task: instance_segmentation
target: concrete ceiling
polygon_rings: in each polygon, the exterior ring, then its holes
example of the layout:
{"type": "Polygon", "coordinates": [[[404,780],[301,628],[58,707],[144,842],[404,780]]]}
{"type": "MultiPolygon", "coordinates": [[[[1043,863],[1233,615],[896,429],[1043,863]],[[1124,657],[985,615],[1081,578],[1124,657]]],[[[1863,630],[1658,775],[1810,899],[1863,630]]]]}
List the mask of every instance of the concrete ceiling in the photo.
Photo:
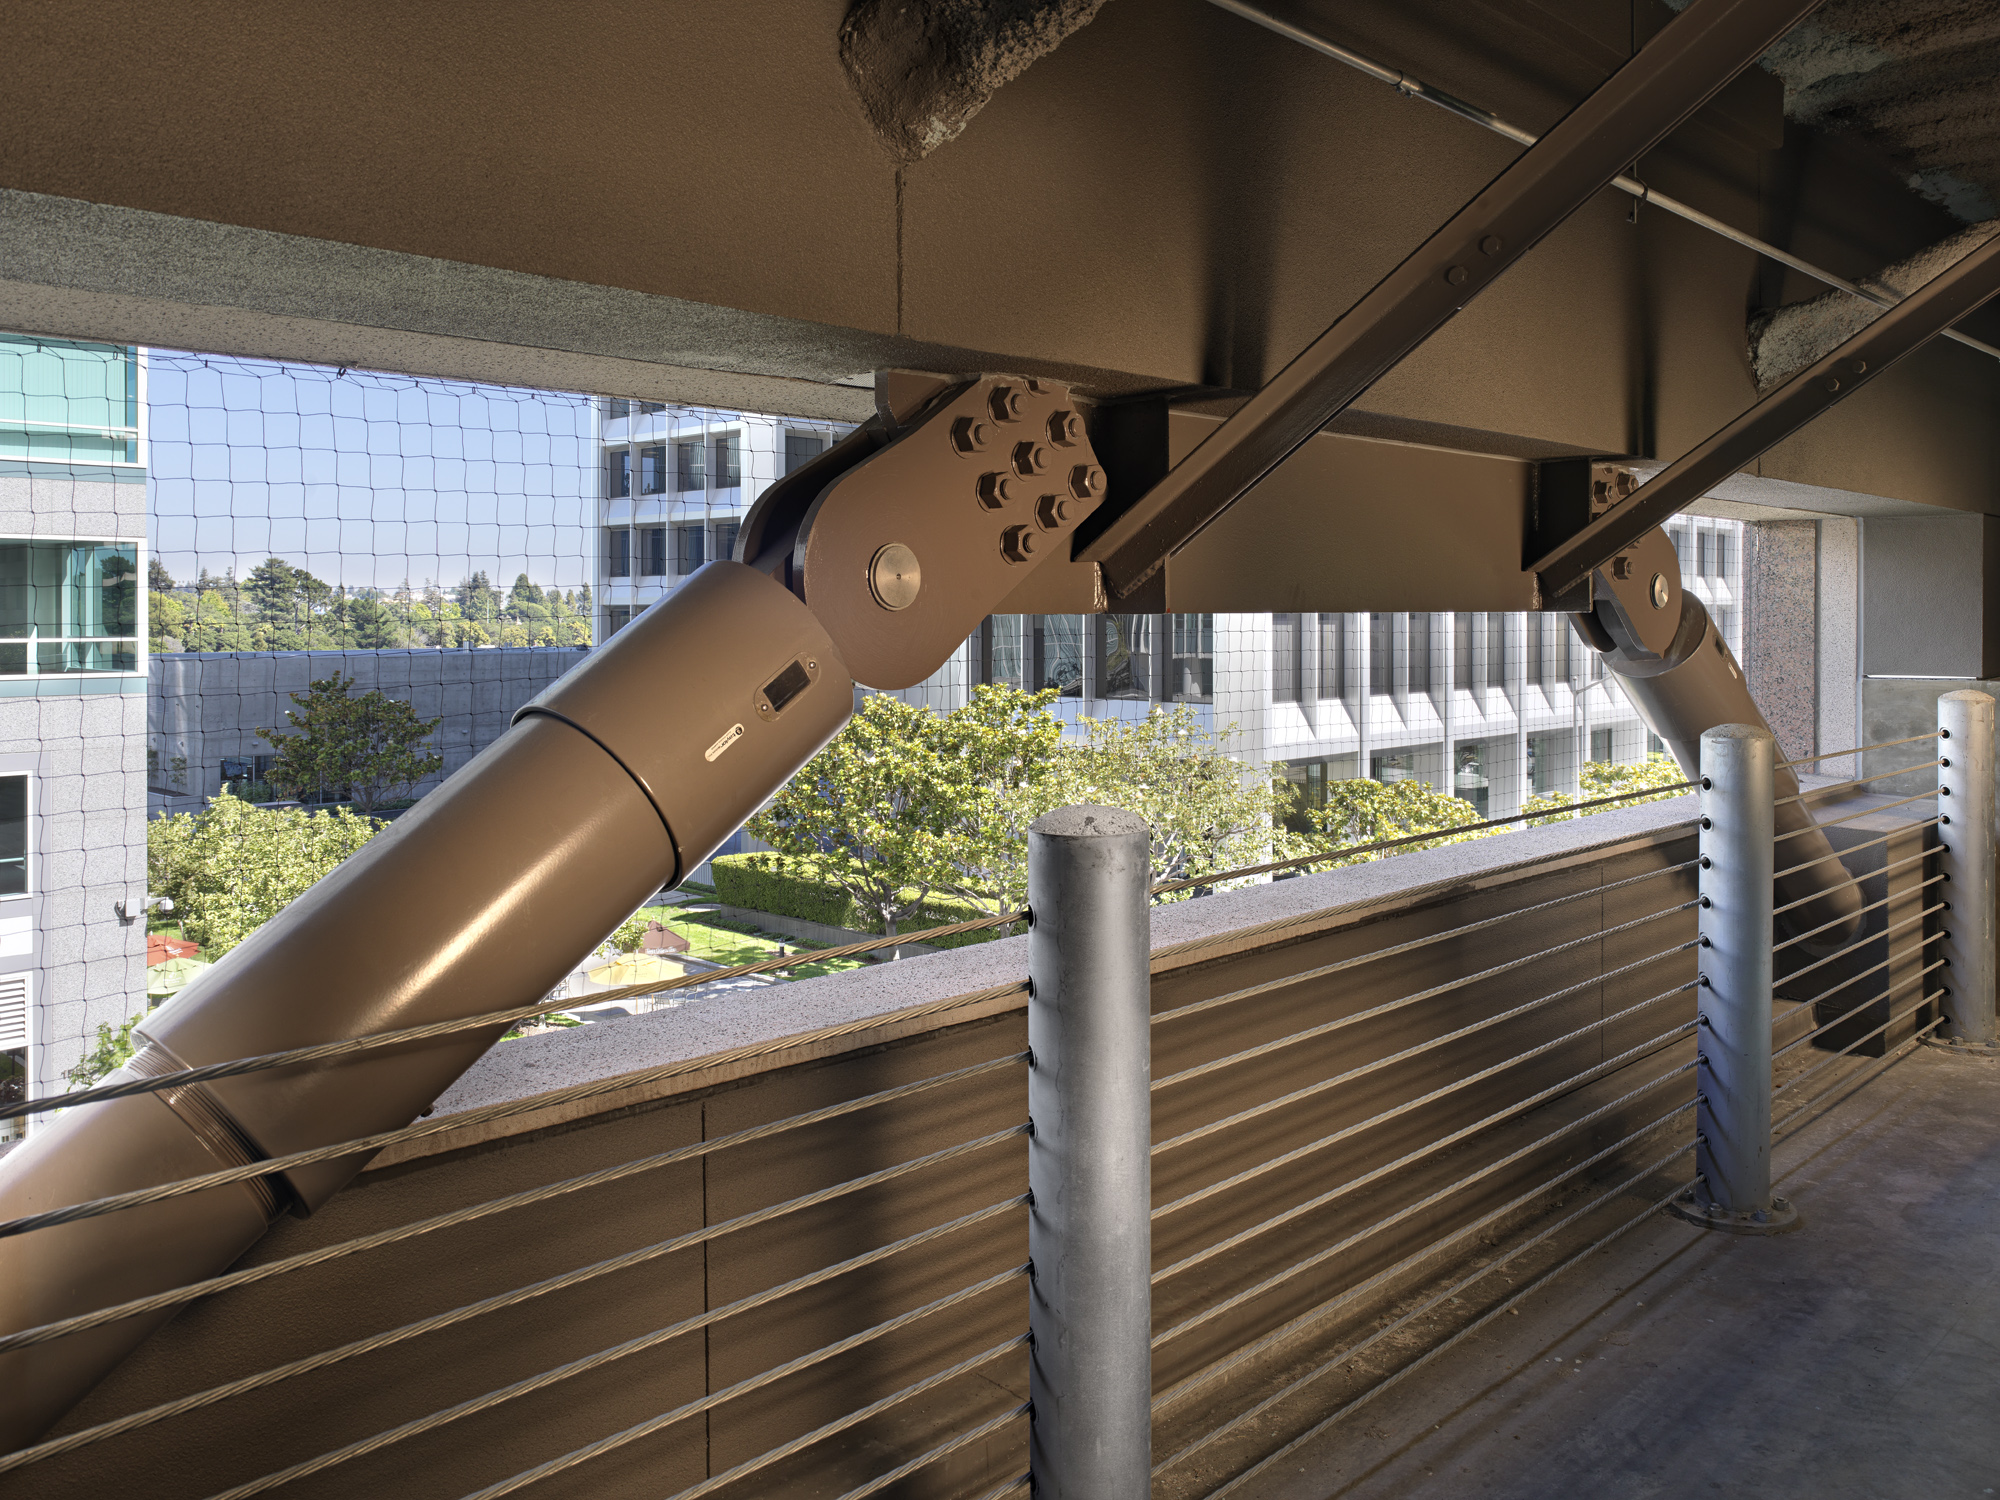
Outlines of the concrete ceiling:
{"type": "Polygon", "coordinates": [[[1855,132],[1888,154],[1912,188],[1969,222],[1993,217],[2000,202],[2000,5],[1993,0],[1830,0],[1765,58],[1765,66],[1787,84],[1786,114],[1795,122],[1827,131],[1855,132]]]}

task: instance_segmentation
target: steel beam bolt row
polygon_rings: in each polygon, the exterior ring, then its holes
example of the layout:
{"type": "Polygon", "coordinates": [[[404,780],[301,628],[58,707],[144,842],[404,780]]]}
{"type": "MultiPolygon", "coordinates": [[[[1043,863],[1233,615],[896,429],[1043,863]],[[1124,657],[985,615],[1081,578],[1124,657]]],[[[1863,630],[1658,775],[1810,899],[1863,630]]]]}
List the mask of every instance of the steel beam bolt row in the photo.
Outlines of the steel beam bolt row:
{"type": "Polygon", "coordinates": [[[1987,694],[1963,689],[1943,694],[1938,701],[1940,866],[1949,908],[1940,948],[1949,970],[1943,1006],[1948,1023],[1938,1037],[1939,1045],[1992,1053],[1996,1043],[1994,700],[1987,694]]]}
{"type": "Polygon", "coordinates": [[[1029,1115],[1031,1402],[1030,1468],[1039,1500],[1145,1500],[1151,1491],[1151,1210],[1149,834],[1144,820],[1125,810],[1082,805],[1044,815],[1029,830],[1029,1115]]]}

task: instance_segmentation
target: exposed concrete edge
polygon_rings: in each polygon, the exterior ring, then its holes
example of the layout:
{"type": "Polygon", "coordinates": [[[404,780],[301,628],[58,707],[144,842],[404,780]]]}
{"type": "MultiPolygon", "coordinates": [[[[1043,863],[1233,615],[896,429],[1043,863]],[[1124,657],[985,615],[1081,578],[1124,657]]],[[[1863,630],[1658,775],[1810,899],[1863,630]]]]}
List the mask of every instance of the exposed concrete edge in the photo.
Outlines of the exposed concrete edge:
{"type": "MultiPolygon", "coordinates": [[[[939,1013],[931,1006],[1025,978],[1027,937],[1022,936],[705,1002],[509,1042],[482,1057],[436,1104],[440,1116],[714,1054],[716,1064],[634,1081],[633,1087],[447,1131],[382,1152],[367,1170],[380,1170],[643,1104],[653,1104],[759,1075],[1020,1010],[1027,1002],[1020,992],[939,1013]],[[747,1045],[760,1045],[756,1057],[722,1056],[747,1045]]],[[[1156,908],[1153,913],[1153,973],[1196,967],[1255,949],[1282,946],[1407,910],[1667,841],[1684,833],[1695,811],[1686,796],[1156,908]]]]}

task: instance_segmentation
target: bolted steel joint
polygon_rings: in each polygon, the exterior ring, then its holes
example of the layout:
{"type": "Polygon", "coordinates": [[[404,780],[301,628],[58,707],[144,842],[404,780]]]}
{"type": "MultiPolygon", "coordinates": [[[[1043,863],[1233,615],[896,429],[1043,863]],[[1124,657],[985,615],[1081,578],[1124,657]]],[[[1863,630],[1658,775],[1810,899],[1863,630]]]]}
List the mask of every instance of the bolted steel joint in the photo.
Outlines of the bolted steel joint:
{"type": "Polygon", "coordinates": [[[998,385],[991,392],[988,399],[988,408],[996,422],[1009,423],[1020,419],[1025,403],[1024,393],[1013,386],[998,385]]]}
{"type": "Polygon", "coordinates": [[[987,510],[1000,510],[1014,501],[1017,495],[1015,483],[1006,473],[996,471],[982,474],[977,483],[977,493],[980,504],[987,510]]]}
{"type": "Polygon", "coordinates": [[[1031,440],[1025,440],[1016,444],[1013,453],[1013,465],[1016,473],[1025,478],[1031,478],[1045,473],[1049,467],[1050,460],[1047,448],[1031,440]]]}
{"type": "Polygon", "coordinates": [[[983,450],[991,438],[991,430],[988,425],[970,416],[961,416],[954,421],[951,434],[952,445],[957,452],[965,456],[971,456],[983,450]]]}
{"type": "Polygon", "coordinates": [[[1072,495],[1081,500],[1090,500],[1101,498],[1106,488],[1106,477],[1104,471],[1096,465],[1084,464],[1073,466],[1069,478],[1069,487],[1072,495]]]}
{"type": "Polygon", "coordinates": [[[1033,527],[1017,524],[1007,528],[1001,539],[1001,548],[1003,555],[1009,563],[1020,563],[1028,561],[1037,553],[1041,545],[1039,535],[1033,527]]]}
{"type": "Polygon", "coordinates": [[[1049,441],[1057,447],[1073,447],[1080,441],[1083,434],[1082,423],[1076,412],[1065,409],[1052,413],[1048,420],[1049,441]]]}
{"type": "Polygon", "coordinates": [[[1068,524],[1075,514],[1075,502],[1068,497],[1052,494],[1047,494],[1040,497],[1036,504],[1035,515],[1037,524],[1045,531],[1055,531],[1068,524]]]}

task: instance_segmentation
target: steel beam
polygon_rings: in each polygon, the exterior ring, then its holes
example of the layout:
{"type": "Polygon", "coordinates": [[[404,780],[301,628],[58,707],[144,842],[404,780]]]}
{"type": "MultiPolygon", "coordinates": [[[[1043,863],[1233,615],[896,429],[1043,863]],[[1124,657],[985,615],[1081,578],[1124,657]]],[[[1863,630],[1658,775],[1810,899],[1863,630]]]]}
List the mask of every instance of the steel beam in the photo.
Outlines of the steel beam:
{"type": "Polygon", "coordinates": [[[1497,177],[1238,410],[1214,435],[1098,535],[1081,532],[1075,556],[1100,567],[1112,598],[1130,594],[1178,550],[1631,163],[1648,151],[1818,4],[1818,0],[1696,0],[1633,58],[1497,177]]]}
{"type": "Polygon", "coordinates": [[[1846,398],[2000,292],[2000,235],[1996,235],[1815,363],[1801,371],[1641,487],[1632,496],[1571,536],[1533,564],[1543,594],[1553,597],[1573,587],[1623,549],[1745,467],[1758,456],[1846,398]]]}

